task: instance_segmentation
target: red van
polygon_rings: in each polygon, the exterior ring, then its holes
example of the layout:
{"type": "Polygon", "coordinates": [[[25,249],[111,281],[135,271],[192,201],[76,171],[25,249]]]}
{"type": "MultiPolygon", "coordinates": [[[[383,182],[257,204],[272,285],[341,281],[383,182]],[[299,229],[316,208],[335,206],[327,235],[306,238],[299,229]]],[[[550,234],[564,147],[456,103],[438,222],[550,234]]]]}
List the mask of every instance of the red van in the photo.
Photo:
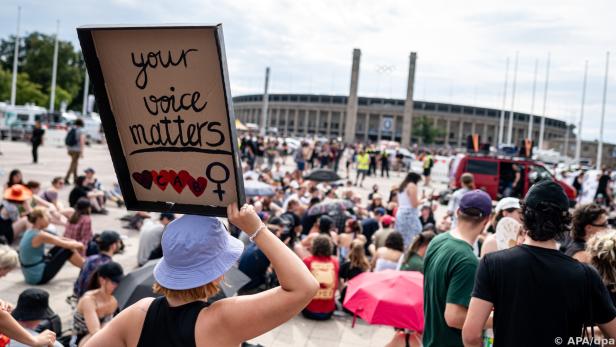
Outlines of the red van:
{"type": "Polygon", "coordinates": [[[553,180],[559,184],[564,190],[570,201],[571,207],[575,206],[576,198],[576,193],[575,189],[566,183],[555,178],[551,174],[544,164],[530,159],[522,158],[494,156],[474,155],[458,155],[452,162],[450,174],[451,182],[451,188],[456,189],[461,187],[460,178],[463,173],[468,172],[473,174],[476,187],[486,191],[494,201],[503,197],[504,190],[511,189],[514,196],[521,198],[524,196],[532,184],[538,180],[548,178],[553,180]],[[515,168],[521,173],[521,178],[517,187],[512,187],[512,182],[515,176],[515,168]]]}

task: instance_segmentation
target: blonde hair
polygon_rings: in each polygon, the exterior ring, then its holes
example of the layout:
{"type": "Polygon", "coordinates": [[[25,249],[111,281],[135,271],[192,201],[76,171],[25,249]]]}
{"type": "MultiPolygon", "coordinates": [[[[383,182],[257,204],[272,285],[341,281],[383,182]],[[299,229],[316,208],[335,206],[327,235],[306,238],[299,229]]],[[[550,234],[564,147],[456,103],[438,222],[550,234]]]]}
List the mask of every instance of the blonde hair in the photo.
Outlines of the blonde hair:
{"type": "Polygon", "coordinates": [[[47,215],[47,211],[45,208],[41,207],[36,207],[28,214],[27,218],[29,222],[33,224],[35,223],[37,219],[46,217],[47,215]]]}
{"type": "Polygon", "coordinates": [[[220,290],[219,285],[220,280],[216,280],[200,287],[182,290],[176,290],[165,288],[155,281],[152,288],[154,293],[161,294],[168,298],[172,298],[186,302],[199,300],[203,300],[213,296],[217,294],[220,290]]]}
{"type": "Polygon", "coordinates": [[[19,260],[17,252],[9,246],[5,245],[0,245],[0,269],[12,270],[18,266],[19,260]]]}
{"type": "Polygon", "coordinates": [[[608,232],[598,233],[589,240],[587,244],[587,250],[590,254],[591,258],[591,264],[597,269],[606,285],[616,285],[616,231],[610,231],[608,232]]]}

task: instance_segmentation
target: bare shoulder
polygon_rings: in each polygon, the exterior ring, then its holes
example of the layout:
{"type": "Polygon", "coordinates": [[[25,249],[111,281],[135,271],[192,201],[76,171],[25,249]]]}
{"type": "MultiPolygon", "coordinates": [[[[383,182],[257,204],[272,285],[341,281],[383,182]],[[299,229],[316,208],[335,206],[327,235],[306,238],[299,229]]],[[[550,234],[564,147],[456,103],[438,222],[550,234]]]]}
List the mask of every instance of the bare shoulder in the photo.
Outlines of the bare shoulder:
{"type": "Polygon", "coordinates": [[[154,300],[156,298],[150,297],[139,300],[128,308],[126,309],[135,312],[140,312],[147,313],[148,310],[151,304],[154,300]]]}

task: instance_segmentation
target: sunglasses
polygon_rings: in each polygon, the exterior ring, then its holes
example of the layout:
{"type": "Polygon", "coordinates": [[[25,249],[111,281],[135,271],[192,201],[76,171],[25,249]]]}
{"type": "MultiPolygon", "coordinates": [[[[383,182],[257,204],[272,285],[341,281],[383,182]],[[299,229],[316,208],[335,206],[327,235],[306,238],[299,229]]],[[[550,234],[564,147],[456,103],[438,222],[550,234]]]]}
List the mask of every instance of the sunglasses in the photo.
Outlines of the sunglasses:
{"type": "Polygon", "coordinates": [[[591,223],[590,225],[594,227],[602,228],[606,228],[610,225],[609,224],[608,222],[603,222],[605,223],[597,224],[591,223]]]}

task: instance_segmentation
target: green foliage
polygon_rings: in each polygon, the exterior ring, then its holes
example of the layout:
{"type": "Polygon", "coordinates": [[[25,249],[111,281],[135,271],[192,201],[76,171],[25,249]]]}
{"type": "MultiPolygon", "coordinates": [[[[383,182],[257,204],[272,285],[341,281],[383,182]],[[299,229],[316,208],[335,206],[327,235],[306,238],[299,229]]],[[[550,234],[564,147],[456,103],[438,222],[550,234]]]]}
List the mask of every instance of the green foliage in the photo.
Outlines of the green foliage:
{"type": "MultiPolygon", "coordinates": [[[[22,72],[28,83],[24,84],[26,94],[22,99],[18,85],[17,103],[22,104],[21,100],[33,100],[38,106],[49,107],[49,98],[51,85],[54,45],[54,36],[34,32],[29,34],[20,41],[20,50],[18,58],[19,64],[18,80],[22,78],[22,72]],[[35,97],[35,90],[44,94],[44,98],[35,97]]],[[[81,108],[81,93],[85,74],[83,61],[80,52],[75,49],[71,42],[59,40],[58,45],[58,64],[56,86],[56,109],[58,109],[60,102],[64,101],[76,110],[81,108]]],[[[9,76],[8,82],[9,98],[10,96],[10,76],[12,70],[15,36],[0,40],[0,66],[9,76]]],[[[0,77],[0,99],[5,99],[2,93],[7,88],[5,80],[0,77]]]]}
{"type": "Polygon", "coordinates": [[[444,135],[443,131],[435,127],[432,121],[425,116],[421,116],[413,119],[413,126],[412,135],[420,140],[420,143],[425,144],[433,144],[435,139],[444,135]]]}
{"type": "MultiPolygon", "coordinates": [[[[32,103],[37,105],[46,107],[48,106],[49,98],[42,90],[41,86],[31,81],[26,73],[18,73],[17,82],[16,104],[21,105],[28,103],[32,103]]],[[[12,72],[0,68],[0,100],[9,102],[10,100],[12,72]]]]}

